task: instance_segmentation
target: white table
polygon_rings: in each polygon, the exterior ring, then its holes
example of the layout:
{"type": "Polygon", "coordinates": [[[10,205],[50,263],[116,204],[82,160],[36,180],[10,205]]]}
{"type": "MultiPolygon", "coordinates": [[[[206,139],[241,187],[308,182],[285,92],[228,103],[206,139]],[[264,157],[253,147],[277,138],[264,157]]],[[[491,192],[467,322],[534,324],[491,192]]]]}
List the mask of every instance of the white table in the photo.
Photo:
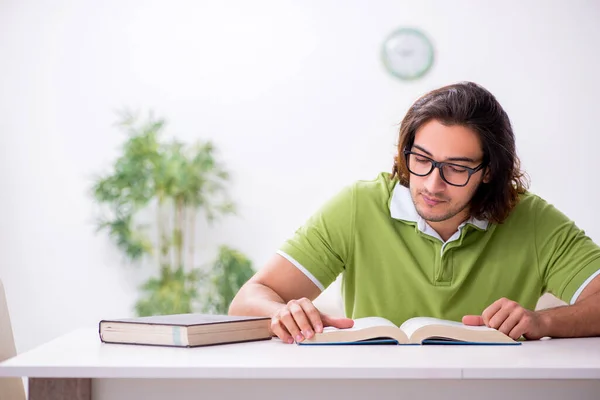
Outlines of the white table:
{"type": "Polygon", "coordinates": [[[30,400],[61,398],[84,399],[110,399],[232,399],[255,398],[263,400],[273,399],[394,398],[429,398],[438,400],[443,398],[530,399],[600,399],[600,338],[558,339],[526,342],[519,346],[302,346],[284,344],[277,340],[195,348],[175,348],[106,344],[100,342],[96,328],[75,331],[0,364],[0,377],[15,376],[30,377],[30,400]]]}

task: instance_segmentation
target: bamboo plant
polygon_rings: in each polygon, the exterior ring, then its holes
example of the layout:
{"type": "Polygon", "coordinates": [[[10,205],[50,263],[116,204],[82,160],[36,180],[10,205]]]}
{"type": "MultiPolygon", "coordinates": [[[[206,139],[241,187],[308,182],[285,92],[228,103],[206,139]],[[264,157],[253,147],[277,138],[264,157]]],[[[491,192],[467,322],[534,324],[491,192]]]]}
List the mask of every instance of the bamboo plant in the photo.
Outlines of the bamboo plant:
{"type": "Polygon", "coordinates": [[[209,227],[222,216],[234,213],[234,205],[229,199],[226,188],[229,181],[229,174],[217,158],[215,146],[209,141],[199,141],[189,146],[176,140],[163,140],[166,121],[151,114],[143,121],[130,113],[124,112],[117,125],[128,134],[109,173],[95,177],[92,188],[93,197],[100,207],[101,213],[97,223],[98,230],[106,232],[129,263],[149,261],[156,266],[157,274],[141,285],[141,295],[135,305],[137,316],[187,313],[199,310],[217,313],[225,313],[234,294],[253,273],[251,262],[241,253],[225,245],[220,246],[218,258],[209,267],[196,265],[199,218],[206,218],[209,227]]]}

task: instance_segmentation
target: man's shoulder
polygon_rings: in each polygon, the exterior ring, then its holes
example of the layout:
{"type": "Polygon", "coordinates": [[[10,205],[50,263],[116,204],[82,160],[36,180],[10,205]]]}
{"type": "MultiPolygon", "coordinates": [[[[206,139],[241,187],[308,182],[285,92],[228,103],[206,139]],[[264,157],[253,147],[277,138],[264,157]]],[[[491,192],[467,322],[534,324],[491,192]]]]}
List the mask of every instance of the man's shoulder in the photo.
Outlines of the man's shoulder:
{"type": "Polygon", "coordinates": [[[538,195],[528,190],[525,191],[525,192],[518,195],[518,201],[513,210],[515,211],[520,209],[524,209],[530,207],[537,207],[546,201],[538,195]]]}
{"type": "Polygon", "coordinates": [[[391,174],[387,172],[380,172],[372,179],[357,180],[351,185],[357,199],[365,200],[366,199],[382,200],[386,202],[390,197],[397,183],[397,179],[391,177],[391,174]]]}
{"type": "Polygon", "coordinates": [[[516,222],[522,222],[526,223],[533,222],[542,213],[547,216],[552,213],[561,214],[551,203],[539,195],[528,190],[519,195],[518,202],[511,211],[508,218],[516,222]]]}
{"type": "Polygon", "coordinates": [[[553,205],[550,202],[541,196],[531,191],[527,190],[525,192],[519,195],[519,200],[515,208],[519,207],[524,208],[529,207],[533,207],[540,208],[553,205]]]}
{"type": "Polygon", "coordinates": [[[390,173],[380,172],[372,179],[359,179],[343,185],[339,190],[326,201],[317,214],[320,215],[324,212],[327,213],[346,213],[350,212],[355,213],[359,210],[361,215],[367,215],[375,210],[379,211],[383,207],[387,208],[394,188],[396,180],[391,178],[390,173]]]}

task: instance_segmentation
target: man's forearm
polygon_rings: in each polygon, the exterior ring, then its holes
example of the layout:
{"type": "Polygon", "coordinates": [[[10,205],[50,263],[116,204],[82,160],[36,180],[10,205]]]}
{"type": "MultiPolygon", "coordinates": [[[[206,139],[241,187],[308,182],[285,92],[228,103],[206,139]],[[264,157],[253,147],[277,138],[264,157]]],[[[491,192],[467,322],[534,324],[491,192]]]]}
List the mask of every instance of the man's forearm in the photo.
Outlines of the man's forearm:
{"type": "Polygon", "coordinates": [[[285,306],[285,302],[275,291],[264,285],[257,283],[249,283],[240,289],[239,293],[236,295],[229,308],[229,315],[250,316],[265,316],[272,317],[281,307],[285,306]]]}
{"type": "Polygon", "coordinates": [[[572,305],[568,306],[564,306],[537,311],[543,317],[546,326],[544,330],[546,332],[545,336],[556,337],[579,337],[600,336],[600,293],[595,293],[572,305]]]}

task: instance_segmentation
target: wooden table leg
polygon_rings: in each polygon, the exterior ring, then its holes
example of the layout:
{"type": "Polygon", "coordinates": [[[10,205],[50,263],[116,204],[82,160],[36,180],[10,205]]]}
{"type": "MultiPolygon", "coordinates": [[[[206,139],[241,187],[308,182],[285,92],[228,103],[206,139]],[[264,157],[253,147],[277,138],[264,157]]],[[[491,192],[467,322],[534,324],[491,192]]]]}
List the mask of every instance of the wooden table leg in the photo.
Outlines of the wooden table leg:
{"type": "Polygon", "coordinates": [[[29,378],[29,400],[91,400],[91,378],[29,378]]]}

